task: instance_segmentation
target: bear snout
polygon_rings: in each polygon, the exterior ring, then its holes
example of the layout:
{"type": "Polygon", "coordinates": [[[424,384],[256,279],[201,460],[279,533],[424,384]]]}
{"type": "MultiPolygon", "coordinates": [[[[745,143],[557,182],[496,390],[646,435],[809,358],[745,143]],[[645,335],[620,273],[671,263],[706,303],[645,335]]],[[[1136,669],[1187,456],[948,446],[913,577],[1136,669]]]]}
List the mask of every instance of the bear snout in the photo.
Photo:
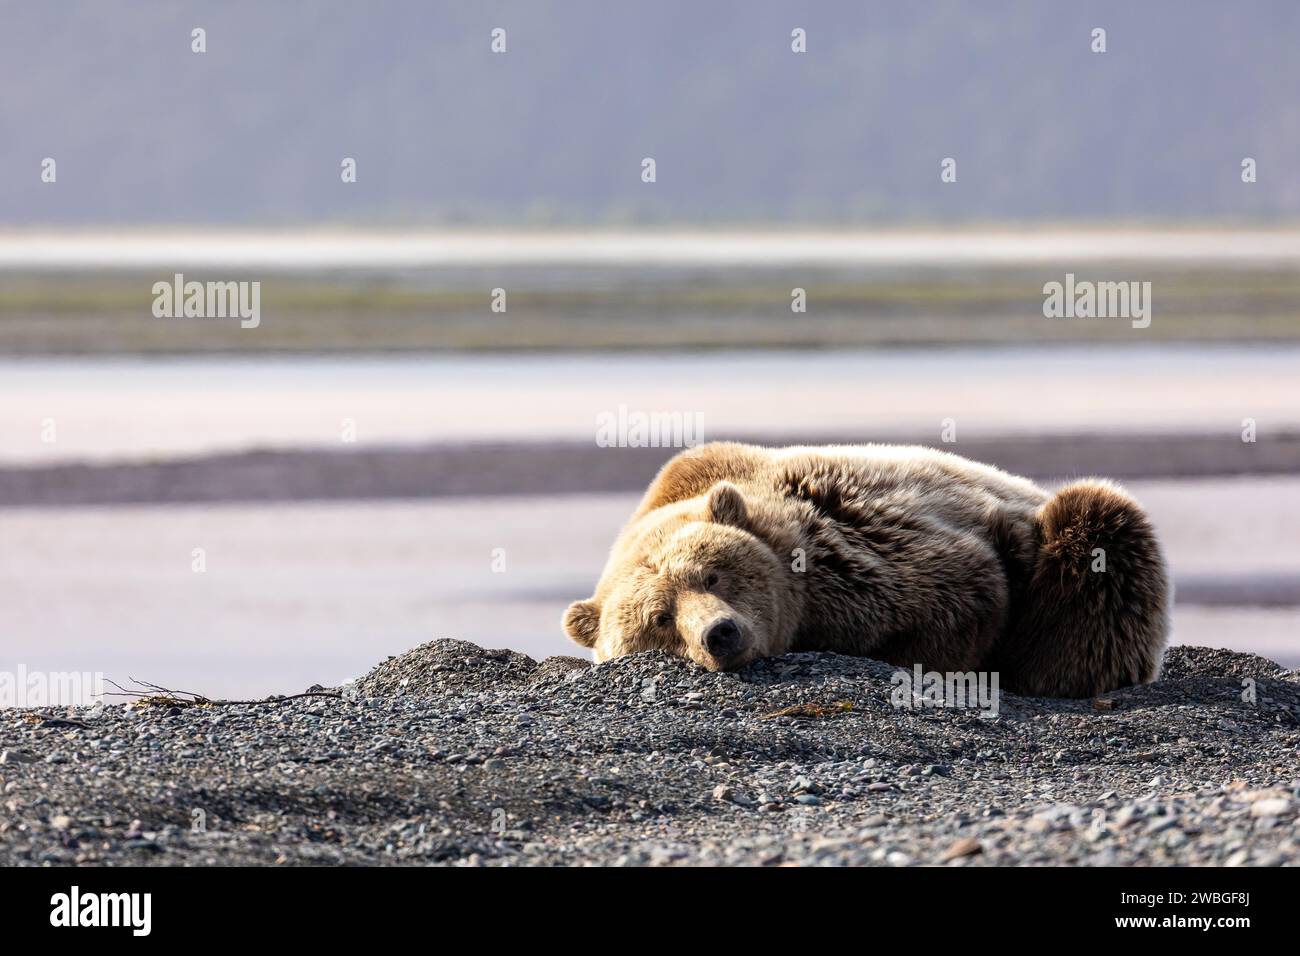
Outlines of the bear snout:
{"type": "Polygon", "coordinates": [[[733,617],[723,617],[712,622],[706,629],[704,635],[704,645],[708,653],[720,667],[724,667],[738,656],[745,649],[741,628],[733,617]]]}

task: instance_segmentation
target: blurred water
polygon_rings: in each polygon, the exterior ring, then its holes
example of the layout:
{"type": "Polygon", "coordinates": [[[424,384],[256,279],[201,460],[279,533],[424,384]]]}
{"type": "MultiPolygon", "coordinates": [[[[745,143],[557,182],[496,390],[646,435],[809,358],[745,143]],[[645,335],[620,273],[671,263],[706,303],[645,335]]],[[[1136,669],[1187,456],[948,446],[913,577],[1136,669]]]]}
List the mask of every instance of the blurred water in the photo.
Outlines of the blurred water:
{"type": "MultiPolygon", "coordinates": [[[[358,443],[551,438],[594,440],[597,414],[618,408],[697,413],[706,439],[741,433],[840,432],[870,438],[906,429],[938,431],[952,417],[962,437],[1016,433],[1194,430],[1236,434],[1244,417],[1255,417],[1261,435],[1300,424],[1300,350],[1296,347],[1061,347],[806,353],[376,356],[317,359],[53,359],[0,361],[0,463],[159,456],[273,445],[341,446],[344,420],[355,422],[358,443]],[[41,441],[52,422],[55,441],[41,441]]],[[[356,676],[380,659],[434,637],[456,637],[541,655],[572,652],[557,623],[568,601],[589,594],[612,538],[633,506],[630,495],[557,498],[0,511],[0,669],[92,670],[228,695],[286,692],[356,676]],[[191,571],[193,549],[205,551],[207,571],[191,571]],[[491,570],[496,548],[506,550],[506,572],[491,570]]],[[[1153,512],[1180,576],[1300,575],[1300,477],[1133,484],[1132,488],[1153,512]]],[[[1178,609],[1176,639],[1234,646],[1300,665],[1300,612],[1295,608],[1183,607],[1178,609]]]]}
{"type": "Polygon", "coordinates": [[[628,265],[660,267],[827,265],[949,268],[970,265],[1021,265],[1050,262],[1218,263],[1254,266],[1300,261],[1300,231],[1279,229],[981,229],[836,231],[789,229],[773,232],[706,230],[465,231],[454,233],[422,231],[370,231],[355,229],[332,231],[202,230],[168,229],[75,232],[32,230],[0,233],[0,269],[17,272],[95,270],[218,268],[294,271],[423,269],[458,266],[539,265],[628,265]]]}
{"type": "Polygon", "coordinates": [[[906,430],[939,432],[944,419],[953,418],[961,436],[1080,431],[1199,430],[1237,434],[1245,417],[1255,418],[1260,433],[1300,425],[1300,346],[1152,346],[1148,345],[821,352],[613,353],[570,355],[357,356],[333,358],[161,358],[0,360],[0,463],[170,455],[263,446],[343,446],[344,422],[354,422],[357,444],[425,441],[562,438],[594,441],[598,415],[625,405],[631,410],[684,412],[698,417],[705,440],[737,433],[842,433],[870,438],[906,430]],[[45,440],[51,422],[56,440],[45,440]]]}
{"type": "MultiPolygon", "coordinates": [[[[131,676],[214,695],[238,696],[299,691],[314,682],[333,683],[359,675],[386,656],[439,636],[466,639],[486,646],[515,648],[534,656],[588,653],[568,643],[560,629],[560,615],[570,600],[589,595],[614,535],[633,508],[635,495],[406,502],[0,511],[0,669],[100,671],[121,682],[131,676]],[[205,549],[206,572],[192,571],[194,548],[205,549]],[[494,571],[494,549],[504,549],[504,571],[494,571]]],[[[1300,477],[1214,481],[1133,483],[1128,487],[1149,508],[1164,539],[1176,576],[1300,573],[1300,477]]],[[[1174,640],[1255,651],[1292,666],[1300,665],[1300,607],[1252,608],[1179,606],[1174,640]]]]}

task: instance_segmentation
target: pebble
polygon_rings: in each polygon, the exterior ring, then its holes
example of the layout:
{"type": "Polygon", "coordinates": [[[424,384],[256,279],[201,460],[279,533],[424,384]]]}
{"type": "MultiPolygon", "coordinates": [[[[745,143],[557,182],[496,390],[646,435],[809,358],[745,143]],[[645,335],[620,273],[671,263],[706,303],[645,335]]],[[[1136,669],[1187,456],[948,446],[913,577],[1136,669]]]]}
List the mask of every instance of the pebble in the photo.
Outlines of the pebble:
{"type": "Polygon", "coordinates": [[[1285,814],[1290,810],[1291,805],[1290,801],[1284,798],[1268,798],[1258,800],[1251,804],[1250,813],[1252,817],[1273,817],[1285,814]]]}
{"type": "Polygon", "coordinates": [[[976,855],[983,852],[983,847],[979,840],[971,837],[966,837],[956,841],[940,856],[940,862],[948,862],[955,859],[976,855]]]}

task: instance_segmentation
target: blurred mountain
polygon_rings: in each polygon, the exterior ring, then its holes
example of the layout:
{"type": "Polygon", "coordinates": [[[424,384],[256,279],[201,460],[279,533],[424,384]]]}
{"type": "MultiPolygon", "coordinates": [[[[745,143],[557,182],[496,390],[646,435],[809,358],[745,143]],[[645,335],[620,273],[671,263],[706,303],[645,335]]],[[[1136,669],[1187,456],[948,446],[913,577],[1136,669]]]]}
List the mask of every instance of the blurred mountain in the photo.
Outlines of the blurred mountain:
{"type": "Polygon", "coordinates": [[[852,2],[525,0],[521,2],[87,2],[33,3],[0,3],[0,223],[242,222],[491,223],[721,221],[853,222],[1086,219],[1281,220],[1300,214],[1299,5],[1292,0],[1116,2],[852,2]],[[1258,183],[1241,182],[1241,161],[1249,155],[1258,163],[1258,183]],[[342,158],[357,159],[358,182],[340,182],[342,158]],[[957,183],[940,183],[940,162],[957,159],[957,183]],[[40,182],[42,158],[57,160],[57,183],[40,182]],[[207,53],[190,52],[194,27],[206,29],[207,53]],[[641,182],[642,158],[657,160],[657,182],[641,182]],[[807,30],[807,53],[791,52],[793,28],[807,30]],[[490,32],[505,28],[507,53],[490,51],[490,32]],[[1090,51],[1096,27],[1106,29],[1106,53],[1090,51]]]}

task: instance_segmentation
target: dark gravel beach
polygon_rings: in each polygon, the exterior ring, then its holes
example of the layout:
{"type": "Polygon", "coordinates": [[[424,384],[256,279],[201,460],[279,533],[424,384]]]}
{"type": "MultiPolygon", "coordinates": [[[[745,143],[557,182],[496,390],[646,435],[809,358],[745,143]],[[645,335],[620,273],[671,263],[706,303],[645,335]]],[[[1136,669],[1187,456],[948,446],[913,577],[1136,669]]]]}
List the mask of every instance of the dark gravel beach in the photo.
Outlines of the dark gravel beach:
{"type": "Polygon", "coordinates": [[[912,864],[1285,864],[1300,861],[1300,675],[1258,657],[1200,648],[1173,648],[1159,684],[1115,692],[1101,701],[1053,701],[1004,695],[995,720],[958,708],[900,710],[890,705],[892,667],[875,661],[822,654],[798,654],[759,662],[738,674],[710,674],[682,660],[647,653],[594,667],[574,658],[533,659],[457,641],[438,641],[383,663],[341,695],[247,704],[180,706],[164,704],[0,711],[0,864],[451,864],[455,865],[912,864]]]}

